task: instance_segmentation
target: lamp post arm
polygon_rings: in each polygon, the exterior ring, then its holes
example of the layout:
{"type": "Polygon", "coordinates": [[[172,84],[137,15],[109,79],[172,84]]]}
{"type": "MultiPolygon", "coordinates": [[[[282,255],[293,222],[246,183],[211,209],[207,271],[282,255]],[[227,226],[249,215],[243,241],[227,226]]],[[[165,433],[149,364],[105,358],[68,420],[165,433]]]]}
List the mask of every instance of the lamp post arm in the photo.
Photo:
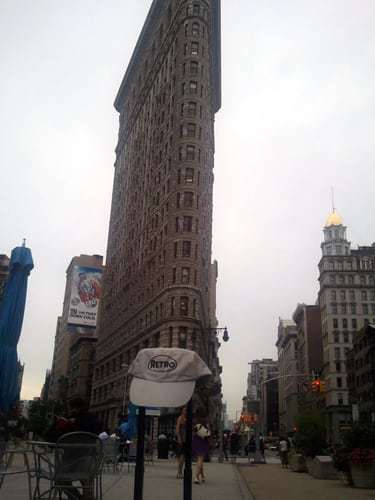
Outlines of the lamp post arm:
{"type": "Polygon", "coordinates": [[[302,377],[311,376],[311,374],[307,373],[301,373],[299,374],[287,375],[283,375],[269,379],[265,380],[266,381],[261,382],[261,384],[265,384],[272,381],[279,380],[286,378],[291,378],[302,377]]]}

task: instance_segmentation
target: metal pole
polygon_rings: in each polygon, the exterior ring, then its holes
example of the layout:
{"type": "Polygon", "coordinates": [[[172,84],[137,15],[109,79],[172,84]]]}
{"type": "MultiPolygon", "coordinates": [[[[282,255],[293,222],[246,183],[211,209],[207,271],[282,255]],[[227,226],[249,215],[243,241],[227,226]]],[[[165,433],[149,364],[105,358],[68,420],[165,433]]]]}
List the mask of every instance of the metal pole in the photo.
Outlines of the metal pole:
{"type": "Polygon", "coordinates": [[[138,422],[137,445],[136,466],[135,471],[134,494],[134,500],[143,500],[143,489],[144,467],[144,455],[145,421],[145,407],[139,407],[138,412],[138,422]]]}
{"type": "Polygon", "coordinates": [[[126,399],[127,387],[128,373],[129,365],[127,364],[122,364],[121,366],[127,370],[124,377],[124,389],[122,407],[122,417],[126,416],[125,415],[125,409],[126,399]]]}
{"type": "Polygon", "coordinates": [[[192,400],[190,400],[187,405],[186,424],[186,435],[185,458],[184,479],[183,492],[183,500],[192,500],[192,400]]]}
{"type": "Polygon", "coordinates": [[[219,463],[223,463],[224,459],[223,446],[224,446],[223,441],[224,420],[224,418],[223,405],[221,405],[220,418],[219,433],[220,431],[219,440],[219,454],[218,461],[219,463]]]}
{"type": "Polygon", "coordinates": [[[124,418],[125,414],[125,408],[126,400],[127,382],[128,375],[127,372],[124,378],[124,392],[123,396],[122,411],[122,415],[124,418]]]}

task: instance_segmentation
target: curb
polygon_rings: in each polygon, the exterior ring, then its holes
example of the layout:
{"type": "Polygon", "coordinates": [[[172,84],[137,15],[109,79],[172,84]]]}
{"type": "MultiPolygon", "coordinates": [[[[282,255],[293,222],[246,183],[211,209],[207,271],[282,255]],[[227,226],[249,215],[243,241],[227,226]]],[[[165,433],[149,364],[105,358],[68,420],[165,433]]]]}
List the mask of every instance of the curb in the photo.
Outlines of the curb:
{"type": "Polygon", "coordinates": [[[238,465],[233,464],[233,469],[234,469],[238,487],[241,497],[244,500],[256,500],[247,483],[240,473],[238,465]]]}

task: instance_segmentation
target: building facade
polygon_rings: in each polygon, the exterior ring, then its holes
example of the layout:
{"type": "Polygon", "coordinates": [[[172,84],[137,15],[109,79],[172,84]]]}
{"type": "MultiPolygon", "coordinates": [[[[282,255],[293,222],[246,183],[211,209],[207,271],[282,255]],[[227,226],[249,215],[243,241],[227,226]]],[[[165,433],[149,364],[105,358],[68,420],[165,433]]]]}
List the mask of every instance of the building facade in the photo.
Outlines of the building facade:
{"type": "Polygon", "coordinates": [[[279,384],[280,380],[274,379],[266,383],[262,384],[261,389],[260,412],[259,422],[260,424],[260,430],[264,436],[277,436],[279,432],[279,384]]]}
{"type": "MultiPolygon", "coordinates": [[[[112,201],[96,361],[91,404],[92,410],[111,426],[116,424],[124,393],[127,399],[127,368],[141,348],[160,346],[168,347],[175,346],[196,350],[209,365],[213,373],[210,402],[216,390],[216,402],[221,398],[220,368],[217,356],[219,342],[213,329],[216,325],[214,289],[217,275],[217,268],[211,264],[212,204],[214,153],[214,117],[220,106],[220,0],[214,0],[154,0],[144,25],[115,101],[120,123],[115,165],[112,201]]],[[[220,417],[220,408],[216,404],[214,412],[220,417]]]]}
{"type": "MultiPolygon", "coordinates": [[[[92,373],[93,368],[89,369],[84,362],[80,364],[75,363],[74,355],[75,351],[73,346],[77,343],[81,343],[84,338],[91,345],[92,339],[96,339],[96,333],[95,320],[86,321],[77,315],[72,317],[77,300],[72,294],[76,287],[80,270],[87,270],[101,274],[103,269],[103,257],[99,255],[81,255],[73,258],[70,263],[66,272],[66,282],[62,315],[58,317],[55,336],[53,358],[48,390],[48,399],[56,401],[65,401],[73,397],[80,397],[89,402],[90,398],[85,386],[91,387],[92,373]],[[77,392],[78,380],[80,380],[79,386],[83,389],[77,392]]],[[[81,294],[86,292],[91,283],[83,283],[81,294]]],[[[83,301],[91,299],[83,297],[83,301]]],[[[93,305],[93,311],[98,307],[93,305]]]]}
{"type": "Polygon", "coordinates": [[[356,406],[356,411],[353,411],[353,417],[363,422],[370,422],[375,423],[375,323],[366,325],[355,337],[352,350],[348,352],[346,360],[347,380],[349,392],[349,403],[356,406]]]}
{"type": "Polygon", "coordinates": [[[266,434],[272,432],[276,432],[276,425],[278,428],[278,401],[274,398],[278,399],[278,381],[272,380],[278,377],[278,362],[269,358],[265,358],[261,360],[254,360],[249,363],[251,366],[247,381],[247,391],[246,395],[243,399],[243,407],[242,412],[245,414],[254,414],[258,416],[259,427],[262,432],[266,434]],[[276,417],[275,414],[275,407],[276,409],[276,417]]]}
{"type": "Polygon", "coordinates": [[[314,377],[322,378],[323,362],[323,353],[322,334],[320,310],[319,305],[314,305],[298,304],[298,305],[293,315],[293,319],[296,324],[297,330],[296,346],[297,362],[297,369],[298,375],[297,379],[298,389],[298,405],[300,410],[306,410],[320,407],[321,397],[316,394],[312,394],[311,383],[314,377]]]}
{"type": "Polygon", "coordinates": [[[367,324],[375,321],[375,245],[360,247],[353,251],[346,235],[347,230],[340,217],[334,209],[328,218],[324,228],[324,240],[321,245],[322,251],[322,257],[319,263],[319,303],[321,314],[323,346],[323,376],[325,380],[326,389],[325,400],[328,436],[331,441],[336,442],[340,439],[340,427],[349,424],[352,418],[352,409],[350,404],[345,361],[346,356],[353,346],[353,340],[359,331],[367,324]]]}
{"type": "Polygon", "coordinates": [[[265,381],[278,376],[278,362],[269,358],[264,358],[261,360],[253,360],[250,364],[251,366],[249,374],[248,372],[247,385],[247,392],[246,396],[249,401],[260,401],[261,397],[261,389],[262,385],[265,381]]]}
{"type": "Polygon", "coordinates": [[[297,359],[297,327],[294,321],[279,318],[278,337],[276,344],[278,351],[279,382],[278,386],[279,394],[279,420],[280,432],[285,433],[290,433],[294,431],[296,418],[298,413],[298,382],[297,359]]]}

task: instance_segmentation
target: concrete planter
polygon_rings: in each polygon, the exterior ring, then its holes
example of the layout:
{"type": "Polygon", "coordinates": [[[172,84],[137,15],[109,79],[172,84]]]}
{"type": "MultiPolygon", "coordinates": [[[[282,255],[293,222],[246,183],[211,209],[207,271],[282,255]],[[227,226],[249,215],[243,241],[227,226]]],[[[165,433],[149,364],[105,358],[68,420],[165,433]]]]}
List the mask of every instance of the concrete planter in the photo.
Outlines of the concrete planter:
{"type": "Polygon", "coordinates": [[[331,456],[321,455],[317,455],[313,460],[312,467],[311,471],[309,471],[312,476],[317,479],[327,480],[328,479],[337,479],[338,475],[336,470],[334,467],[333,460],[331,456]]]}
{"type": "Polygon", "coordinates": [[[301,454],[292,454],[289,461],[290,464],[290,468],[295,472],[307,472],[307,469],[305,457],[301,454]]]}
{"type": "Polygon", "coordinates": [[[341,483],[346,486],[352,486],[353,484],[351,476],[349,472],[338,471],[338,477],[341,483]]]}
{"type": "Polygon", "coordinates": [[[375,464],[362,464],[364,465],[356,464],[351,464],[351,473],[354,487],[359,488],[364,488],[371,489],[375,488],[375,464]]]}
{"type": "Polygon", "coordinates": [[[311,475],[313,475],[314,463],[314,459],[310,457],[306,457],[305,460],[306,465],[308,473],[311,475]]]}

